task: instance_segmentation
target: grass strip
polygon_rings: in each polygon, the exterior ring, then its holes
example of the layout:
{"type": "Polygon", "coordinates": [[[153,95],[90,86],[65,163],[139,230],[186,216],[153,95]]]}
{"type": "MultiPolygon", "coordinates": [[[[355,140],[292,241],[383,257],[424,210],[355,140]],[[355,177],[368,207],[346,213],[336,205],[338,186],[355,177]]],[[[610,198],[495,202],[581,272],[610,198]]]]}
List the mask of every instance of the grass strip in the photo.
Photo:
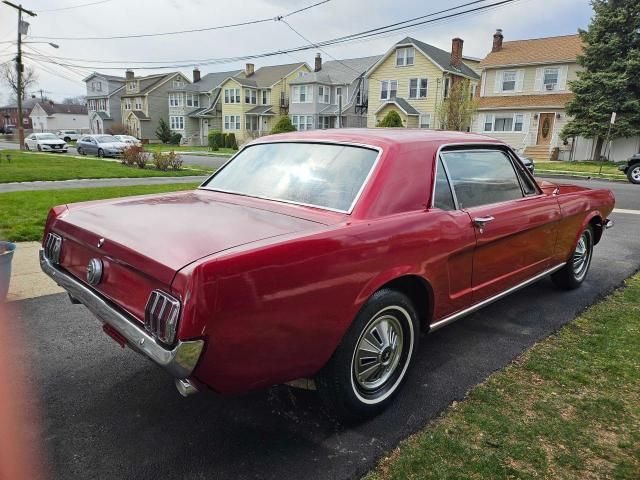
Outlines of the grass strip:
{"type": "Polygon", "coordinates": [[[57,205],[86,201],[136,195],[159,193],[193,189],[197,187],[197,183],[146,185],[132,186],[50,190],[9,192],[0,194],[0,239],[14,241],[41,241],[44,225],[50,208],[57,205]]]}
{"type": "Polygon", "coordinates": [[[626,281],[626,288],[619,289],[602,302],[592,307],[553,336],[536,345],[507,367],[470,391],[466,399],[451,406],[427,428],[404,441],[371,472],[366,476],[366,480],[398,479],[521,479],[548,478],[577,479],[640,479],[640,273],[626,281]]]}

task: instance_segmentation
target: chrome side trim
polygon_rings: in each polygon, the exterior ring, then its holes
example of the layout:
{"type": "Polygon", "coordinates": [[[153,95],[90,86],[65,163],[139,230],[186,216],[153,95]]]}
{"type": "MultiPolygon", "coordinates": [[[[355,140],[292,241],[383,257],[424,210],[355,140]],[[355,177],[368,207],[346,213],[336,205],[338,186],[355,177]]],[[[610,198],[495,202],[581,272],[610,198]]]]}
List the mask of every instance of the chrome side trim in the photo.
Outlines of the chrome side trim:
{"type": "Polygon", "coordinates": [[[173,349],[168,349],[159,344],[156,339],[145,331],[143,326],[138,326],[136,320],[115,307],[105,298],[56,266],[45,255],[41,249],[39,254],[41,269],[59,285],[67,291],[69,295],[87,307],[100,321],[109,325],[125,338],[132,349],[146,356],[159,365],[167,370],[175,377],[179,379],[184,379],[189,377],[193,371],[201,355],[204,345],[204,340],[184,341],[178,341],[173,349]]]}
{"type": "Polygon", "coordinates": [[[470,314],[492,303],[505,297],[514,292],[532,284],[544,277],[555,272],[565,266],[565,263],[561,263],[551,268],[546,270],[527,280],[504,291],[494,296],[484,300],[463,310],[442,319],[430,325],[429,332],[433,332],[470,314]]]}

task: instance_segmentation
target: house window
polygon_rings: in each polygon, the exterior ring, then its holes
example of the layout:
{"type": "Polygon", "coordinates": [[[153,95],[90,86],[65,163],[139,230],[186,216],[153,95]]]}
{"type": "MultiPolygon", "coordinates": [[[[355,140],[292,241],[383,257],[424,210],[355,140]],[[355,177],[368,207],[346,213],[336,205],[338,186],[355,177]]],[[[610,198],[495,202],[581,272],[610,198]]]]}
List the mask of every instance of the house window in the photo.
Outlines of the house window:
{"type": "Polygon", "coordinates": [[[344,87],[336,87],[336,105],[344,105],[343,88],[344,87]]]}
{"type": "Polygon", "coordinates": [[[250,89],[244,89],[245,93],[245,103],[250,104],[255,104],[257,103],[257,99],[256,90],[250,89]]]}
{"type": "Polygon", "coordinates": [[[521,132],[523,129],[523,125],[524,115],[520,114],[516,114],[514,117],[514,131],[521,132]]]}
{"type": "Polygon", "coordinates": [[[262,93],[262,105],[266,105],[269,103],[268,98],[268,90],[262,90],[261,95],[262,93]]]}
{"type": "Polygon", "coordinates": [[[183,95],[179,93],[170,93],[169,96],[169,106],[172,107],[178,107],[183,106],[183,95]]]}
{"type": "Polygon", "coordinates": [[[381,88],[380,99],[384,99],[383,100],[395,98],[397,94],[397,80],[381,80],[381,88]]]}
{"type": "Polygon", "coordinates": [[[544,68],[544,74],[543,79],[544,89],[550,91],[557,90],[558,85],[559,69],[557,68],[544,68]]]}
{"type": "Polygon", "coordinates": [[[428,84],[427,78],[410,78],[409,81],[409,98],[414,99],[421,98],[425,98],[427,95],[427,82],[428,84]]]}
{"type": "Polygon", "coordinates": [[[198,107],[199,105],[199,98],[198,94],[186,94],[185,97],[186,106],[193,107],[198,107]]]}
{"type": "Polygon", "coordinates": [[[293,86],[293,103],[311,103],[312,99],[312,86],[301,85],[299,86],[293,86]]]}
{"type": "Polygon", "coordinates": [[[137,83],[134,81],[129,81],[131,82],[127,82],[127,91],[135,91],[137,88],[137,83]]]}
{"type": "Polygon", "coordinates": [[[179,78],[175,78],[173,82],[173,87],[176,88],[180,88],[184,87],[185,83],[184,83],[183,79],[179,78]]]}
{"type": "Polygon", "coordinates": [[[224,103],[240,103],[240,88],[232,88],[228,89],[224,89],[224,103]]]}
{"type": "Polygon", "coordinates": [[[130,110],[131,110],[132,106],[132,103],[130,98],[126,98],[124,103],[125,105],[125,109],[130,110]]]}
{"type": "Polygon", "coordinates": [[[258,130],[259,120],[257,116],[255,115],[245,115],[245,126],[246,130],[251,131],[256,131],[258,130]]]}
{"type": "Polygon", "coordinates": [[[496,116],[494,122],[494,131],[498,132],[511,131],[513,130],[513,116],[496,116]]]}
{"type": "Polygon", "coordinates": [[[483,131],[487,132],[491,132],[493,127],[493,115],[487,114],[486,116],[485,114],[484,126],[483,131]]]}
{"type": "Polygon", "coordinates": [[[444,85],[443,96],[444,98],[448,98],[449,96],[450,85],[450,81],[451,81],[449,77],[446,77],[444,81],[444,85]]]}
{"type": "Polygon", "coordinates": [[[171,116],[169,117],[170,121],[170,126],[171,130],[184,130],[184,117],[182,116],[171,116]]]}
{"type": "Polygon", "coordinates": [[[476,84],[472,84],[470,87],[470,99],[472,100],[475,98],[476,94],[477,86],[476,84]]]}
{"type": "Polygon", "coordinates": [[[329,104],[330,102],[330,88],[325,86],[318,86],[318,102],[324,104],[329,104]]]}
{"type": "Polygon", "coordinates": [[[142,98],[138,97],[137,96],[134,100],[134,105],[136,110],[142,110],[142,98]]]}
{"type": "Polygon", "coordinates": [[[356,105],[362,105],[362,88],[359,88],[357,92],[356,93],[356,105]]]}
{"type": "Polygon", "coordinates": [[[522,132],[524,128],[524,114],[497,114],[496,115],[490,114],[485,115],[484,126],[484,131],[489,132],[493,131],[498,132],[522,132]]]}
{"type": "Polygon", "coordinates": [[[297,130],[309,130],[313,129],[313,116],[297,115],[293,115],[291,118],[293,124],[297,130]]]}
{"type": "Polygon", "coordinates": [[[502,74],[502,91],[515,91],[517,75],[517,71],[503,71],[502,74]]]}
{"type": "Polygon", "coordinates": [[[326,129],[333,128],[331,124],[332,117],[328,116],[320,116],[319,119],[319,128],[324,129],[326,129]]]}
{"type": "Polygon", "coordinates": [[[240,116],[238,115],[225,115],[224,118],[224,129],[227,130],[240,130],[240,116]]]}
{"type": "Polygon", "coordinates": [[[396,51],[396,66],[403,66],[414,65],[415,51],[413,47],[406,47],[404,48],[398,48],[396,51]]]}
{"type": "Polygon", "coordinates": [[[431,128],[431,115],[429,114],[420,114],[419,117],[419,127],[422,128],[427,128],[425,129],[431,128]]]}

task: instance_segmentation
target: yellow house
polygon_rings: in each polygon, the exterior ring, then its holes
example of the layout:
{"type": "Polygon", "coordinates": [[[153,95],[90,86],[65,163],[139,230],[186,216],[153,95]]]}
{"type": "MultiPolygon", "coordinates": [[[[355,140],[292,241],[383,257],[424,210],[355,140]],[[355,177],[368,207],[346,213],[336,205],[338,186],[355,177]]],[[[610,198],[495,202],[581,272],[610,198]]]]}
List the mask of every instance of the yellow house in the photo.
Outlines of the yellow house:
{"type": "Polygon", "coordinates": [[[397,111],[401,118],[405,127],[416,128],[438,128],[436,116],[436,111],[443,99],[447,97],[453,82],[461,80],[470,82],[471,94],[475,96],[480,77],[474,69],[479,60],[462,56],[463,40],[459,38],[453,38],[451,53],[412,38],[407,37],[393,46],[365,75],[369,79],[367,128],[375,127],[382,118],[391,110],[397,111]]]}
{"type": "Polygon", "coordinates": [[[254,64],[247,63],[243,73],[227,79],[221,84],[222,116],[222,132],[227,133],[234,133],[238,143],[243,143],[257,137],[268,133],[272,128],[276,118],[281,115],[287,115],[289,104],[289,82],[310,71],[309,66],[303,62],[297,63],[262,67],[254,71],[254,64]]]}

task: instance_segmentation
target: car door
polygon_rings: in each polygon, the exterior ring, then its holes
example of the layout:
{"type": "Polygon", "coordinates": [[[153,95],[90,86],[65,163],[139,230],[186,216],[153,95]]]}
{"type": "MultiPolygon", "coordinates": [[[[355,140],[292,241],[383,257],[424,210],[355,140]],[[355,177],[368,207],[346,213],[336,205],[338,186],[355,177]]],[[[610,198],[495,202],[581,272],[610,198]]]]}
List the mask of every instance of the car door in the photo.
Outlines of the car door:
{"type": "Polygon", "coordinates": [[[98,145],[97,142],[94,138],[90,137],[89,137],[86,145],[87,145],[86,151],[91,154],[97,154],[98,149],[98,145]]]}
{"type": "Polygon", "coordinates": [[[468,213],[475,229],[476,245],[473,257],[473,271],[472,278],[474,303],[482,301],[532,278],[548,269],[553,257],[557,235],[557,226],[561,216],[556,197],[544,195],[524,168],[510,152],[500,147],[480,147],[446,151],[441,154],[452,184],[458,207],[468,213]]]}
{"type": "Polygon", "coordinates": [[[33,134],[32,134],[28,136],[25,142],[29,149],[35,148],[33,140],[35,135],[33,134]]]}

